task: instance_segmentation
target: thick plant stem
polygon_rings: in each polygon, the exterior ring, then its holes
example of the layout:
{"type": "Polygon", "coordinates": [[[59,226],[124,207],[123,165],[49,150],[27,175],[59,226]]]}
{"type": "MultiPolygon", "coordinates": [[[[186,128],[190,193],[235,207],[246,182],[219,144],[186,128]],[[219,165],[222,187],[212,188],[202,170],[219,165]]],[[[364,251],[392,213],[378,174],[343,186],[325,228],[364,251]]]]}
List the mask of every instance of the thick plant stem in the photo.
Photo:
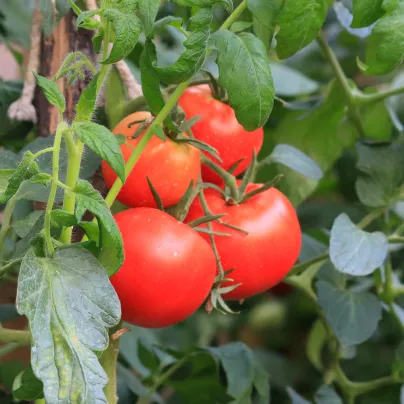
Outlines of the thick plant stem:
{"type": "Polygon", "coordinates": [[[26,331],[7,329],[0,326],[0,342],[7,343],[16,343],[22,346],[30,345],[31,339],[31,335],[29,331],[26,331]]]}
{"type": "Polygon", "coordinates": [[[328,60],[333,70],[337,80],[343,89],[348,107],[348,114],[352,122],[355,126],[358,132],[361,137],[365,137],[365,131],[359,115],[356,103],[356,99],[351,88],[348,80],[344,73],[340,64],[336,56],[321,33],[317,37],[317,41],[322,51],[328,60]]]}
{"type": "MultiPolygon", "coordinates": [[[[192,79],[190,79],[178,85],[170,97],[167,102],[145,133],[127,162],[125,167],[126,177],[130,173],[137,162],[141,154],[147,145],[153,134],[154,127],[163,123],[166,118],[174,107],[182,94],[191,83],[192,79]]],[[[228,29],[233,22],[237,20],[239,16],[243,13],[247,7],[247,1],[243,0],[243,1],[226,20],[222,25],[220,29],[228,29]]],[[[111,188],[106,198],[107,206],[111,206],[115,200],[123,185],[119,178],[118,178],[111,188]]]]}
{"type": "Polygon", "coordinates": [[[68,130],[68,125],[62,121],[58,126],[55,136],[53,151],[52,174],[52,183],[49,197],[45,212],[45,237],[47,245],[48,251],[51,255],[54,251],[51,235],[51,220],[50,216],[52,211],[55,200],[59,179],[58,175],[59,173],[59,160],[61,141],[64,131],[68,130]]]}
{"type": "Polygon", "coordinates": [[[13,196],[8,202],[4,211],[3,222],[0,231],[0,261],[3,257],[3,251],[4,245],[10,226],[13,211],[17,202],[17,200],[15,196],[13,196]]]}
{"type": "Polygon", "coordinates": [[[111,336],[108,348],[104,351],[101,357],[100,362],[102,366],[108,377],[108,383],[104,390],[105,395],[107,399],[108,404],[116,404],[118,400],[117,393],[117,379],[116,375],[117,359],[119,351],[119,338],[115,340],[111,336]]]}

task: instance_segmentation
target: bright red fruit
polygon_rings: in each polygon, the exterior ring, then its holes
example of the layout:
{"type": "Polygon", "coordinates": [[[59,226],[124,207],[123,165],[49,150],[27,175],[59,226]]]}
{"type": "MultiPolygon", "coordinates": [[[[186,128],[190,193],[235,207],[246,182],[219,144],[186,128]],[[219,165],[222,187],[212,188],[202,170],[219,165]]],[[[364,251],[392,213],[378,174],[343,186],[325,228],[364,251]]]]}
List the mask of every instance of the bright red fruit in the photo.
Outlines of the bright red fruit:
{"type": "MultiPolygon", "coordinates": [[[[211,223],[213,231],[228,233],[232,237],[215,236],[215,240],[222,263],[225,270],[234,269],[228,276],[234,280],[234,284],[243,283],[233,291],[223,295],[225,300],[240,300],[262,292],[277,284],[285,277],[294,264],[298,257],[301,245],[301,230],[295,210],[287,198],[278,189],[272,188],[253,197],[241,205],[227,205],[221,194],[217,190],[209,189],[204,192],[209,208],[213,214],[227,214],[220,220],[243,229],[250,234],[246,235],[216,222],[211,223]]],[[[203,216],[203,211],[198,199],[192,205],[186,220],[191,221],[203,216]]],[[[249,184],[247,192],[259,188],[260,184],[249,184]]],[[[208,240],[208,234],[200,235],[208,240]]]]}
{"type": "Polygon", "coordinates": [[[216,273],[216,261],[210,245],[194,230],[185,224],[178,221],[166,213],[153,208],[134,208],[116,214],[115,219],[122,234],[125,254],[125,260],[119,271],[110,278],[121,302],[123,319],[132,324],[149,328],[157,328],[172,325],[185,319],[200,307],[210,292],[216,273]]]}
{"type": "MultiPolygon", "coordinates": [[[[190,185],[191,179],[196,185],[200,172],[200,153],[198,149],[188,144],[175,142],[168,138],[164,141],[154,135],[147,145],[118,195],[117,199],[122,203],[130,207],[157,207],[146,178],[148,177],[159,194],[165,207],[177,204],[190,185]]],[[[126,117],[117,125],[113,132],[115,134],[122,134],[126,136],[133,136],[139,124],[135,124],[128,128],[129,123],[150,118],[151,114],[147,112],[137,112],[126,117]]],[[[102,160],[102,170],[106,185],[110,188],[118,176],[106,162],[102,160]]],[[[128,160],[133,151],[130,146],[124,144],[120,146],[125,162],[128,160]]],[[[138,139],[127,140],[132,147],[136,147],[141,139],[141,135],[138,139]]]]}
{"type": "MultiPolygon", "coordinates": [[[[227,170],[234,164],[241,159],[245,158],[238,166],[234,174],[238,175],[245,171],[252,159],[253,149],[258,154],[263,142],[263,129],[260,128],[252,132],[248,132],[238,123],[233,109],[228,105],[213,98],[209,85],[202,85],[189,87],[179,99],[179,104],[184,111],[187,119],[200,115],[203,118],[191,127],[195,138],[208,144],[215,148],[224,163],[220,164],[216,161],[223,168],[227,170]]],[[[204,182],[210,182],[218,184],[222,183],[221,178],[206,166],[202,166],[202,174],[204,182]]],[[[205,153],[207,157],[212,158],[211,156],[205,153]]]]}

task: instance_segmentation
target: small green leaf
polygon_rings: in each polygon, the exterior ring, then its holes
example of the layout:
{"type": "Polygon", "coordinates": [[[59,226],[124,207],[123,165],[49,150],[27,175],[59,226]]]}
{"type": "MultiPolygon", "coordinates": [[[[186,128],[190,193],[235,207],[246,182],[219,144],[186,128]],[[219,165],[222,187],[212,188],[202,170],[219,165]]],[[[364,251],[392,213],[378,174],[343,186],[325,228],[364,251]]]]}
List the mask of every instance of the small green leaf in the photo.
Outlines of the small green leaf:
{"type": "Polygon", "coordinates": [[[375,25],[370,36],[367,41],[366,54],[366,59],[365,63],[368,67],[365,71],[366,74],[375,75],[388,73],[400,65],[404,56],[404,31],[400,29],[404,16],[404,8],[400,6],[383,16],[375,25]]]}
{"type": "Polygon", "coordinates": [[[351,28],[359,28],[368,27],[382,17],[385,12],[382,7],[383,0],[353,0],[353,20],[351,24],[351,28]]]}
{"type": "Polygon", "coordinates": [[[166,16],[154,22],[153,25],[151,34],[148,36],[153,37],[156,32],[163,27],[167,25],[171,25],[177,28],[181,28],[183,23],[183,22],[182,18],[173,16],[166,16]]]}
{"type": "Polygon", "coordinates": [[[40,399],[44,397],[43,390],[43,383],[35,377],[31,365],[29,365],[22,373],[18,375],[14,382],[13,387],[13,395],[14,399],[19,400],[26,400],[30,401],[40,399]]]}
{"type": "Polygon", "coordinates": [[[55,82],[48,79],[44,77],[40,76],[35,73],[33,73],[35,77],[37,83],[42,89],[45,96],[49,103],[57,108],[61,113],[65,111],[65,99],[57,84],[55,82]]]}
{"type": "Polygon", "coordinates": [[[51,225],[57,228],[69,227],[77,225],[78,222],[76,216],[73,215],[63,210],[59,209],[56,209],[51,212],[51,225]]]}
{"type": "Polygon", "coordinates": [[[124,257],[123,243],[121,234],[111,213],[107,204],[100,194],[93,187],[89,182],[80,180],[73,190],[77,195],[76,217],[80,219],[87,210],[94,214],[97,218],[100,231],[100,243],[101,251],[98,260],[106,270],[110,277],[120,268],[123,263],[124,257]]]}
{"type": "Polygon", "coordinates": [[[247,0],[247,5],[253,16],[253,26],[254,32],[259,39],[263,42],[268,50],[271,44],[275,29],[275,22],[278,15],[283,5],[282,0],[247,0]]]}
{"type": "Polygon", "coordinates": [[[331,230],[330,245],[330,259],[338,271],[355,276],[361,276],[368,275],[381,266],[386,258],[388,253],[388,242],[386,236],[380,232],[369,233],[360,229],[353,224],[347,215],[343,213],[338,216],[333,225],[331,230]]]}
{"type": "Polygon", "coordinates": [[[343,401],[335,391],[332,385],[322,385],[317,391],[314,398],[315,404],[343,404],[343,401]]]}
{"type": "Polygon", "coordinates": [[[227,90],[231,106],[234,110],[238,121],[243,125],[246,130],[251,131],[263,126],[266,122],[272,110],[274,101],[274,91],[273,82],[265,47],[262,42],[253,35],[248,33],[242,33],[238,35],[226,30],[218,30],[212,37],[213,44],[217,51],[217,62],[219,66],[219,84],[227,90]]]}
{"type": "Polygon", "coordinates": [[[76,29],[78,28],[82,28],[92,30],[96,30],[100,23],[97,21],[90,18],[96,15],[100,15],[101,10],[96,9],[98,10],[93,10],[85,11],[81,13],[80,14],[76,20],[76,29]]]}
{"type": "Polygon", "coordinates": [[[248,29],[252,26],[253,23],[252,22],[244,21],[237,21],[233,23],[230,28],[230,31],[236,33],[244,31],[248,29]]]}
{"type": "Polygon", "coordinates": [[[226,375],[228,388],[227,391],[237,402],[244,402],[244,400],[248,400],[252,393],[255,382],[259,382],[260,387],[265,381],[260,377],[263,376],[266,378],[266,386],[261,390],[261,394],[269,395],[269,376],[265,373],[261,374],[261,368],[256,362],[251,350],[244,344],[239,342],[236,342],[216,348],[209,348],[209,351],[213,353],[220,361],[225,371],[226,375]],[[259,379],[255,378],[259,375],[259,379]],[[265,387],[267,391],[264,393],[265,387]]]}
{"type": "Polygon", "coordinates": [[[357,292],[342,290],[324,281],[318,281],[316,284],[318,296],[318,301],[330,326],[341,343],[347,345],[354,345],[362,343],[371,337],[375,331],[381,318],[382,309],[380,303],[376,297],[368,292],[357,292]]]}
{"type": "Polygon", "coordinates": [[[73,127],[79,139],[104,160],[108,163],[117,174],[123,183],[125,182],[125,164],[120,147],[114,135],[105,127],[91,122],[75,122],[73,127]]]}
{"type": "Polygon", "coordinates": [[[182,6],[191,7],[211,7],[216,4],[220,4],[225,8],[228,13],[231,13],[233,8],[233,4],[232,0],[174,0],[176,3],[182,6]]]}
{"type": "Polygon", "coordinates": [[[40,173],[29,179],[29,182],[33,184],[38,184],[45,185],[49,184],[52,180],[53,177],[49,174],[45,173],[40,173]]]}
{"type": "Polygon", "coordinates": [[[39,5],[41,13],[42,19],[42,25],[43,31],[46,37],[50,35],[52,32],[55,25],[55,18],[53,4],[52,0],[39,0],[39,5]]]}
{"type": "MultiPolygon", "coordinates": [[[[161,82],[168,84],[175,84],[183,82],[189,79],[198,72],[205,62],[206,56],[207,45],[211,30],[210,26],[213,18],[211,8],[199,8],[189,20],[188,29],[191,33],[184,43],[185,50],[173,64],[167,67],[158,67],[155,46],[149,38],[144,46],[148,48],[147,55],[150,59],[149,62],[154,69],[161,82]]],[[[142,75],[144,71],[142,68],[142,75]]]]}
{"type": "Polygon", "coordinates": [[[392,144],[388,146],[369,146],[362,144],[357,144],[358,157],[357,166],[361,173],[356,182],[356,190],[359,198],[363,204],[372,207],[379,207],[386,206],[395,201],[400,191],[400,187],[404,180],[404,162],[402,158],[404,150],[403,146],[399,144],[392,144]]]}
{"type": "Polygon", "coordinates": [[[97,90],[97,85],[99,73],[97,73],[82,93],[76,106],[76,110],[77,114],[75,121],[79,122],[80,121],[90,121],[92,116],[94,112],[96,102],[97,90]]]}
{"type": "Polygon", "coordinates": [[[305,399],[294,390],[290,387],[287,387],[286,391],[288,395],[291,400],[292,404],[311,404],[310,402],[305,399]]]}
{"type": "Polygon", "coordinates": [[[109,55],[102,63],[105,64],[110,64],[115,63],[129,55],[131,53],[135,46],[142,30],[142,24],[136,14],[136,2],[125,0],[121,0],[121,6],[126,6],[124,10],[115,8],[106,10],[104,16],[114,27],[116,35],[113,46],[109,55]]]}
{"type": "Polygon", "coordinates": [[[278,56],[282,59],[288,58],[307,45],[316,37],[324,22],[328,8],[328,0],[287,0],[285,4],[276,20],[276,24],[281,28],[276,36],[277,44],[276,48],[278,56]]]}
{"type": "Polygon", "coordinates": [[[35,224],[41,215],[43,215],[43,211],[36,211],[32,212],[27,216],[23,219],[15,222],[13,223],[13,227],[18,237],[23,238],[28,234],[35,224]]]}
{"type": "Polygon", "coordinates": [[[316,162],[295,147],[285,144],[278,144],[274,149],[271,154],[268,158],[270,162],[279,163],[285,165],[289,167],[300,174],[312,179],[319,180],[323,175],[322,171],[316,162]]]}
{"type": "Polygon", "coordinates": [[[92,39],[93,46],[96,53],[100,53],[104,35],[104,30],[101,28],[103,27],[99,27],[92,39]]]}
{"type": "Polygon", "coordinates": [[[139,0],[138,5],[140,15],[140,19],[142,20],[146,36],[150,36],[154,29],[154,24],[159,8],[161,4],[161,0],[139,0]]]}
{"type": "Polygon", "coordinates": [[[119,321],[121,313],[119,300],[104,270],[92,254],[81,248],[69,248],[55,251],[53,258],[38,258],[31,249],[23,260],[20,271],[17,295],[17,308],[19,313],[27,315],[32,336],[31,363],[35,376],[44,383],[44,392],[45,400],[50,403],[69,402],[96,404],[107,401],[102,388],[108,383],[107,376],[99,363],[95,352],[105,350],[108,345],[108,335],[107,328],[115,326],[119,321]]]}
{"type": "Polygon", "coordinates": [[[6,203],[18,190],[22,182],[31,178],[40,173],[37,163],[34,161],[32,152],[27,151],[24,155],[21,162],[20,162],[15,170],[0,170],[0,191],[5,188],[5,190],[0,195],[0,203],[6,203]]]}
{"type": "Polygon", "coordinates": [[[138,353],[139,359],[143,366],[150,370],[152,373],[158,369],[161,363],[161,361],[159,357],[153,352],[152,351],[152,347],[150,351],[142,342],[140,338],[138,341],[138,353]]]}

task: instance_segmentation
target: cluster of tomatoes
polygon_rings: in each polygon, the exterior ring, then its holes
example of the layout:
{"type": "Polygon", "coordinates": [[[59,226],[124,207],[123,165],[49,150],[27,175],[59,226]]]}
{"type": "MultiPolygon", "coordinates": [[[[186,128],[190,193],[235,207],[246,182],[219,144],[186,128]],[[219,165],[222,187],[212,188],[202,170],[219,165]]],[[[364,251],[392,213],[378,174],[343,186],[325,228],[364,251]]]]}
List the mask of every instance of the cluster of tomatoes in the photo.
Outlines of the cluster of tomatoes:
{"type": "MultiPolygon", "coordinates": [[[[207,207],[212,215],[224,215],[218,220],[213,220],[209,225],[213,232],[226,234],[213,237],[224,270],[232,270],[228,276],[232,279],[224,283],[221,287],[240,284],[222,297],[227,300],[240,300],[262,292],[275,285],[284,278],[297,259],[301,244],[301,231],[294,208],[285,196],[274,187],[256,194],[244,202],[230,201],[223,194],[223,179],[208,167],[201,165],[200,150],[189,143],[172,140],[168,136],[165,141],[153,135],[118,195],[118,201],[131,208],[114,215],[122,235],[125,253],[124,266],[110,279],[121,301],[123,318],[127,322],[144,327],[164,327],[181,321],[197,310],[209,296],[217,274],[217,262],[208,233],[198,232],[187,224],[205,216],[207,207]],[[206,206],[202,206],[200,198],[195,198],[188,211],[184,223],[158,209],[148,181],[153,184],[165,208],[175,205],[179,202],[191,183],[197,184],[201,175],[204,182],[219,185],[214,188],[203,189],[206,206]]],[[[217,149],[222,161],[216,163],[226,171],[239,162],[233,174],[237,176],[246,170],[254,153],[258,153],[263,143],[263,128],[247,133],[238,122],[231,107],[212,97],[209,85],[190,87],[181,97],[179,103],[188,120],[196,115],[202,117],[192,128],[193,137],[217,149]]],[[[132,123],[151,118],[148,112],[138,112],[123,119],[114,130],[114,134],[124,134],[129,140],[120,147],[126,161],[142,137],[132,138],[139,125],[132,123]]],[[[105,183],[110,187],[117,177],[109,165],[103,161],[102,166],[105,183]]],[[[245,194],[258,189],[263,185],[250,183],[245,190],[245,194]]],[[[207,227],[206,222],[198,227],[207,227]]]]}

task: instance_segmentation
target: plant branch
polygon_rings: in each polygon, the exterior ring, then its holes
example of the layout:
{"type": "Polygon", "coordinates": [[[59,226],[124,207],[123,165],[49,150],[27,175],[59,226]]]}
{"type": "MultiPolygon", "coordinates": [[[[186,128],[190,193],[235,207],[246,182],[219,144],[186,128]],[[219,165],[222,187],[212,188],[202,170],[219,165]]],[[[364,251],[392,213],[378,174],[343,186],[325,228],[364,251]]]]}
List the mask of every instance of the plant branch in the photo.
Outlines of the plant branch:
{"type": "MultiPolygon", "coordinates": [[[[108,383],[104,389],[104,391],[108,404],[116,403],[118,399],[117,394],[117,374],[116,376],[117,359],[119,351],[119,338],[114,340],[111,336],[114,331],[110,332],[110,338],[108,348],[103,352],[101,357],[100,362],[108,377],[108,383]]],[[[118,328],[116,326],[115,330],[118,328]]]]}
{"type": "Polygon", "coordinates": [[[8,202],[4,211],[4,213],[2,225],[0,231],[0,257],[2,260],[3,256],[4,244],[9,230],[12,216],[12,214],[16,205],[17,201],[15,194],[8,202]]]}
{"type": "Polygon", "coordinates": [[[45,212],[45,238],[49,252],[51,255],[54,251],[51,235],[51,214],[55,200],[59,179],[58,175],[59,173],[59,161],[60,149],[63,132],[68,129],[68,125],[62,121],[58,126],[55,136],[53,150],[52,173],[52,183],[50,193],[47,204],[45,212]]]}
{"type": "Polygon", "coordinates": [[[0,325],[0,342],[7,343],[17,343],[22,345],[20,346],[25,346],[30,345],[31,341],[31,335],[29,331],[14,330],[10,329],[4,328],[0,325]]]}
{"type": "Polygon", "coordinates": [[[349,116],[351,120],[355,126],[358,132],[361,137],[365,137],[365,131],[359,115],[358,108],[357,110],[356,100],[348,80],[336,56],[320,32],[317,37],[317,41],[322,51],[328,60],[331,65],[337,80],[343,89],[346,100],[348,106],[349,116]]]}
{"type": "Polygon", "coordinates": [[[226,20],[223,24],[222,23],[221,29],[224,30],[228,29],[240,16],[247,8],[247,0],[243,0],[240,4],[232,13],[226,20]]]}
{"type": "Polygon", "coordinates": [[[391,88],[387,90],[374,93],[375,94],[368,94],[360,92],[360,93],[354,95],[358,103],[363,105],[375,103],[382,101],[392,96],[402,94],[404,93],[404,87],[398,87],[396,88],[391,88]]]}

